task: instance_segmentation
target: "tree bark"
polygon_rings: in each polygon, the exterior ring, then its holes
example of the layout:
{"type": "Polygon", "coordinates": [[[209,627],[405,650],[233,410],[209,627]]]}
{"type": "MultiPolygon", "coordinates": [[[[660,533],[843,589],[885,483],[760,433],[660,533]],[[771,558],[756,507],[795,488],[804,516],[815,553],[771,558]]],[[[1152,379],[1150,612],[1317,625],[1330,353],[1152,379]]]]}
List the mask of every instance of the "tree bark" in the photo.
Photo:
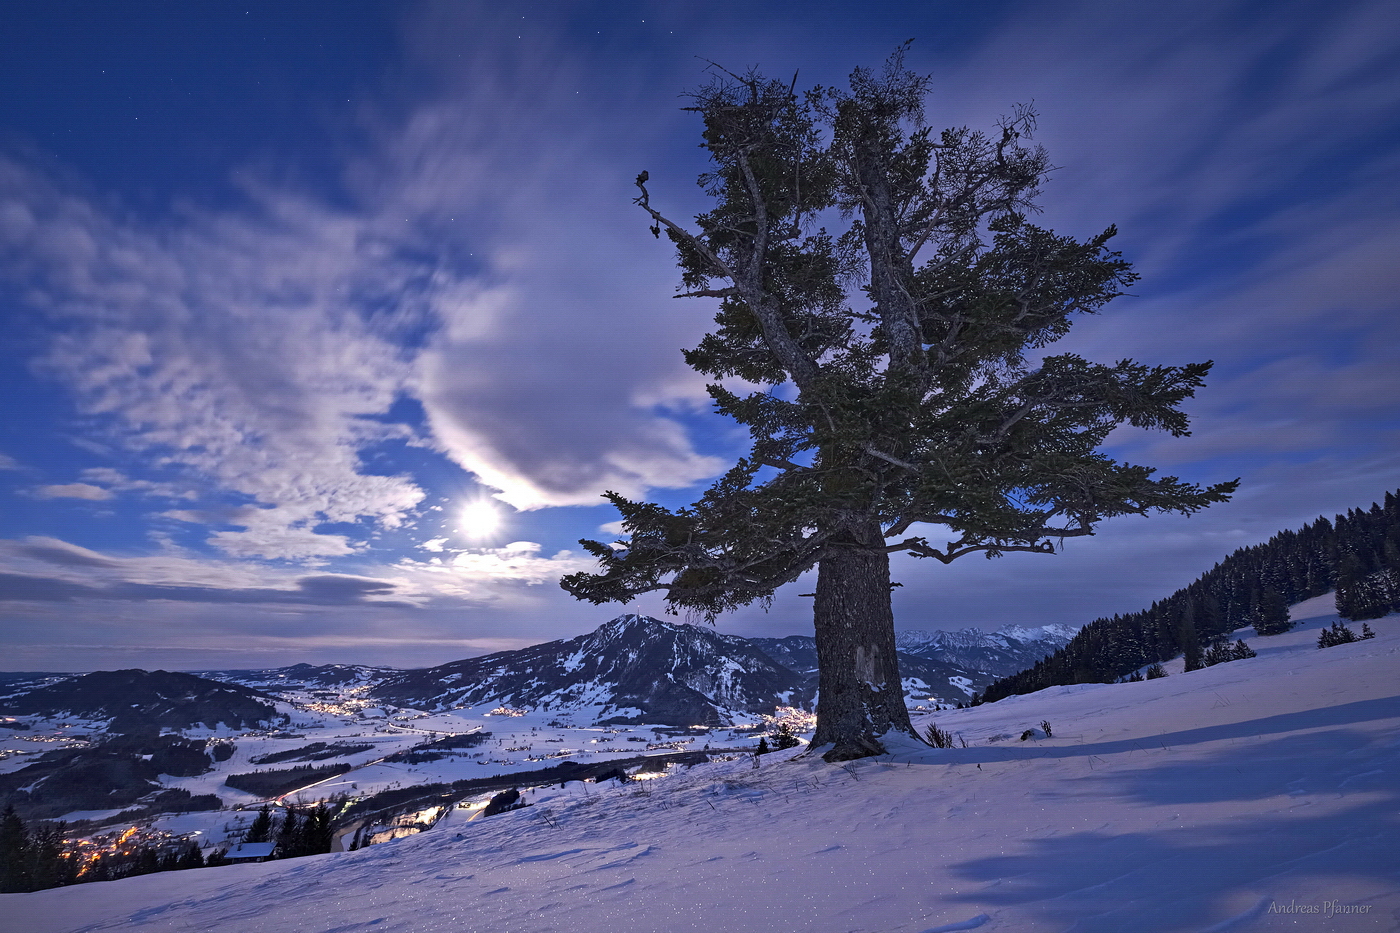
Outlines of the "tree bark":
{"type": "Polygon", "coordinates": [[[870,521],[856,528],[848,539],[830,543],[819,564],[814,611],[815,638],[819,669],[817,727],[811,746],[832,746],[822,757],[830,763],[881,754],[887,751],[880,739],[892,729],[915,735],[905,704],[896,651],[890,595],[889,559],[879,525],[870,521]]]}

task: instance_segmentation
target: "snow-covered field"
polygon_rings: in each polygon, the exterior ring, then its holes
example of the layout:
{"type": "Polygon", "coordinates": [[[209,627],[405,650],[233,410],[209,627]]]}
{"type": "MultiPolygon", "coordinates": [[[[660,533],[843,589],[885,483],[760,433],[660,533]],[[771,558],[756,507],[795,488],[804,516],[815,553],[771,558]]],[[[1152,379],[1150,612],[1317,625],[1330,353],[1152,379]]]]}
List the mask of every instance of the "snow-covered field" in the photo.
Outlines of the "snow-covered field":
{"type": "Polygon", "coordinates": [[[426,833],[352,852],[260,864],[159,874],[0,898],[0,929],[36,933],[67,931],[218,931],[222,933],[508,933],[656,931],[925,933],[950,930],[1015,931],[1400,930],[1400,615],[1372,623],[1377,639],[1316,650],[1317,629],[1332,621],[1330,599],[1295,607],[1294,618],[1314,617],[1283,637],[1249,639],[1259,657],[1143,683],[1068,687],[922,718],[966,739],[967,746],[941,751],[908,743],[887,756],[838,767],[792,753],[700,765],[631,785],[580,785],[531,791],[529,808],[470,822],[460,809],[426,833]],[[1054,737],[1018,740],[1047,719],[1054,737]]]}
{"type": "MultiPolygon", "coordinates": [[[[281,799],[303,805],[344,794],[354,799],[390,789],[546,769],[568,759],[581,765],[672,751],[748,750],[758,742],[754,733],[742,727],[680,730],[670,726],[591,726],[598,709],[584,705],[567,711],[467,708],[436,713],[388,707],[374,707],[362,702],[328,702],[323,691],[289,691],[292,702],[277,702],[277,709],[291,720],[276,730],[186,729],[183,735],[233,743],[233,754],[204,774],[192,777],[161,776],[161,787],[188,790],[192,795],[217,794],[227,809],[165,816],[139,822],[154,833],[195,835],[207,854],[236,842],[266,798],[229,787],[222,782],[231,774],[343,763],[353,768],[281,799]],[[492,735],[480,746],[445,751],[434,761],[385,760],[442,737],[481,731],[492,735]],[[261,759],[306,748],[313,744],[370,747],[330,758],[295,758],[270,763],[261,759]]],[[[87,746],[89,737],[101,738],[106,724],[69,717],[22,716],[32,730],[5,734],[0,752],[0,773],[19,770],[43,753],[59,748],[87,746]]],[[[124,815],[120,809],[66,812],[63,820],[107,820],[107,829],[123,830],[131,821],[111,823],[124,815]]],[[[794,723],[811,718],[794,710],[794,723]]],[[[757,724],[763,717],[746,717],[757,724]]]]}

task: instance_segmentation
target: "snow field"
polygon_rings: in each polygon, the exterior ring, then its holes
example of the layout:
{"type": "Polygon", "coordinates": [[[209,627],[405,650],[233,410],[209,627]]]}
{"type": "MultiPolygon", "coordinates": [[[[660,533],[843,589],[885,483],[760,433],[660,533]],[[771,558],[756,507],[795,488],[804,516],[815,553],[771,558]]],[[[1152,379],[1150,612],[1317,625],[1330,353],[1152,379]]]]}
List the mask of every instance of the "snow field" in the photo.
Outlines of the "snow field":
{"type": "Polygon", "coordinates": [[[169,873],[0,898],[0,928],[33,933],[208,931],[219,933],[609,933],[613,931],[867,933],[926,933],[955,930],[1018,931],[1396,930],[1400,917],[1400,616],[1372,622],[1377,639],[1317,651],[1317,630],[1335,617],[1319,615],[1286,635],[1249,640],[1260,657],[1143,683],[1061,687],[984,706],[920,717],[966,740],[969,747],[937,750],[902,741],[887,756],[836,766],[792,752],[679,769],[634,785],[570,785],[528,792],[532,807],[472,822],[458,810],[429,832],[354,852],[246,866],[169,873]],[[1020,742],[1020,734],[1048,719],[1054,738],[1020,742]]]}

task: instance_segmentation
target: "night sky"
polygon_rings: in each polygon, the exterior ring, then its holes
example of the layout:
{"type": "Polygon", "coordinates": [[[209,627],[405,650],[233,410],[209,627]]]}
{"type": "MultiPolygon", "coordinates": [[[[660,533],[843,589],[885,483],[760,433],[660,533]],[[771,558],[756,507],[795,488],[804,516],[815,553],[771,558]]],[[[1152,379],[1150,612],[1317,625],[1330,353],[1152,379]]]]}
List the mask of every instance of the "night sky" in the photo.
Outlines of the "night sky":
{"type": "MultiPolygon", "coordinates": [[[[0,667],[13,670],[246,667],[329,661],[419,666],[581,633],[625,610],[577,604],[557,587],[559,575],[590,566],[575,541],[612,533],[604,488],[681,506],[745,450],[743,429],[710,413],[703,382],[680,358],[709,326],[713,302],[677,299],[673,253],[631,201],[633,177],[648,169],[653,203],[675,217],[703,211],[698,125],[682,94],[704,82],[706,61],[833,85],[913,37],[910,66],[936,78],[926,112],[933,125],[991,127],[1019,103],[1034,103],[1055,171],[1038,223],[1083,238],[1114,223],[1142,282],[1055,347],[1100,361],[1217,362],[1186,439],[1127,430],[1111,437],[1113,455],[1200,483],[1242,478],[1236,499],[1192,517],[1119,518],[1054,555],[971,556],[949,566],[897,557],[896,615],[900,629],[1074,623],[1147,607],[1240,547],[1400,488],[1400,7],[1388,2],[1035,3],[175,4],[9,4],[0,9],[0,399],[0,667]]],[[[741,636],[811,632],[803,583],[717,624],[741,636]]],[[[660,614],[660,600],[642,600],[632,610],[660,614]]]]}

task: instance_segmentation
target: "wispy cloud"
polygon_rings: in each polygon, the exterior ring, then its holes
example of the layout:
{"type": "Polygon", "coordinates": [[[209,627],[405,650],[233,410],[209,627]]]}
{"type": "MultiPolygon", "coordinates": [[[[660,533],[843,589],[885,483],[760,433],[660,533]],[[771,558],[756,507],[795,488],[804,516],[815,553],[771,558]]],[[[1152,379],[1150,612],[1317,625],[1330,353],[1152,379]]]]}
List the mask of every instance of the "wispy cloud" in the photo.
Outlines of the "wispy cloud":
{"type": "Polygon", "coordinates": [[[38,498],[45,499],[70,498],[94,501],[101,501],[114,498],[114,493],[107,489],[86,483],[74,483],[72,484],[46,485],[37,488],[34,493],[38,498]]]}
{"type": "Polygon", "coordinates": [[[22,541],[0,541],[0,561],[8,572],[0,576],[0,603],[69,601],[159,601],[212,604],[256,604],[295,610],[355,605],[385,609],[416,609],[437,605],[445,607],[510,600],[512,589],[552,584],[562,575],[592,563],[567,550],[545,557],[540,543],[516,542],[503,547],[458,550],[424,561],[405,559],[391,565],[367,565],[365,573],[308,573],[288,567],[273,569],[251,561],[203,558],[189,555],[114,556],[53,538],[36,537],[22,541]]]}

